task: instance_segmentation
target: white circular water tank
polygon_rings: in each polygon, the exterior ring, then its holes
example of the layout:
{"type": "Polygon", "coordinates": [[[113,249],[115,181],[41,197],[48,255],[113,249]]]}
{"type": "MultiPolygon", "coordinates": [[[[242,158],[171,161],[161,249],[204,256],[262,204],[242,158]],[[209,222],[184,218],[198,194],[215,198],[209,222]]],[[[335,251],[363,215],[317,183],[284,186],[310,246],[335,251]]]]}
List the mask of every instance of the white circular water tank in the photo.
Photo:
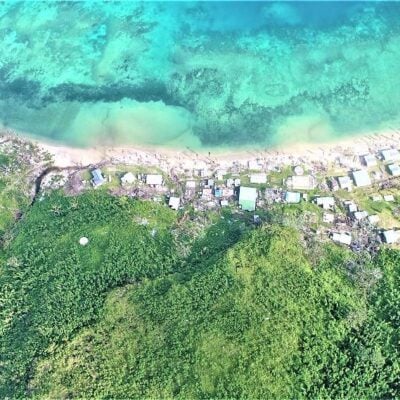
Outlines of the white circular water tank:
{"type": "Polygon", "coordinates": [[[294,170],[295,175],[298,175],[299,176],[304,174],[304,169],[300,166],[299,165],[295,167],[294,170]]]}
{"type": "Polygon", "coordinates": [[[79,241],[80,245],[85,246],[88,244],[89,240],[87,237],[81,237],[79,241]]]}

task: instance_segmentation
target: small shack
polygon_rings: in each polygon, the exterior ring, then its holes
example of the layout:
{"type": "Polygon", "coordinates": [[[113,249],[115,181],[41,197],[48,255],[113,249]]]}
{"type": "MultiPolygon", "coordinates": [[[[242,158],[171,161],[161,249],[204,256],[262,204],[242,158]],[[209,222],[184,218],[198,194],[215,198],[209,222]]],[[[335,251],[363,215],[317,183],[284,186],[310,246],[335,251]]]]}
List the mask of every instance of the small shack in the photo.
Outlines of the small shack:
{"type": "Polygon", "coordinates": [[[180,206],[180,198],[178,197],[172,197],[172,195],[169,199],[169,207],[175,210],[178,210],[180,206]]]}
{"type": "Polygon", "coordinates": [[[291,204],[293,204],[300,203],[301,199],[301,195],[299,192],[295,192],[287,191],[285,194],[285,202],[291,204]]]}
{"type": "Polygon", "coordinates": [[[361,159],[363,164],[368,167],[372,167],[377,165],[377,160],[375,156],[371,154],[366,154],[361,157],[361,159]]]}
{"type": "Polygon", "coordinates": [[[323,196],[321,197],[317,197],[315,200],[316,204],[321,207],[325,210],[332,210],[335,205],[335,201],[334,197],[328,196],[323,196]]]}
{"type": "Polygon", "coordinates": [[[387,167],[389,171],[392,176],[400,176],[400,166],[397,164],[391,164],[387,166],[387,167]]]}
{"type": "Polygon", "coordinates": [[[288,187],[292,189],[303,190],[311,190],[315,188],[316,184],[314,177],[310,175],[295,175],[291,177],[290,177],[287,182],[288,187]]]}
{"type": "Polygon", "coordinates": [[[195,189],[196,187],[196,181],[192,180],[188,180],[190,181],[186,181],[186,189],[195,189]]]}
{"type": "Polygon", "coordinates": [[[130,184],[134,183],[136,179],[133,173],[131,172],[129,172],[125,174],[121,177],[121,182],[123,185],[130,184]]]}
{"type": "Polygon", "coordinates": [[[255,184],[265,184],[267,181],[267,175],[264,173],[258,173],[256,174],[251,174],[250,177],[250,183],[255,184]]]}
{"type": "Polygon", "coordinates": [[[91,182],[94,188],[98,187],[102,185],[106,182],[106,179],[103,177],[102,172],[100,169],[96,169],[92,171],[91,170],[92,177],[91,182]]]}
{"type": "Polygon", "coordinates": [[[161,186],[163,183],[163,178],[161,174],[147,174],[146,177],[146,184],[154,186],[161,186]]]}

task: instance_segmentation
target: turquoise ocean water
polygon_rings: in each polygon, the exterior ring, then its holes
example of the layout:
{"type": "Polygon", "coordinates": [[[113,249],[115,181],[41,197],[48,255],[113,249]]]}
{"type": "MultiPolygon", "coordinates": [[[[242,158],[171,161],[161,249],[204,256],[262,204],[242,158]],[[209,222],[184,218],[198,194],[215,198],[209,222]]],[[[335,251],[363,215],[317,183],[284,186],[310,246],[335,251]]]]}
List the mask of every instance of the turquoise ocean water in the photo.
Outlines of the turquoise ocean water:
{"type": "Polygon", "coordinates": [[[77,146],[123,144],[210,147],[268,146],[279,143],[323,140],[400,125],[400,3],[391,2],[138,2],[0,1],[0,124],[34,136],[77,146]]]}

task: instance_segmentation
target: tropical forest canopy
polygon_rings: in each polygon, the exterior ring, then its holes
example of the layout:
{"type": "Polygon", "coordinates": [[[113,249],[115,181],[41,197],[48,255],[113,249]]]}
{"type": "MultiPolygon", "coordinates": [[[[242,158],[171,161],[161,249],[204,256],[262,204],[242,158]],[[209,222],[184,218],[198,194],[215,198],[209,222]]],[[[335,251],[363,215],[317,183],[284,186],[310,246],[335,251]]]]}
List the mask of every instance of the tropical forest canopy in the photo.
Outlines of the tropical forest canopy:
{"type": "Polygon", "coordinates": [[[336,246],[319,244],[305,245],[299,233],[293,228],[273,224],[255,228],[238,216],[229,214],[211,216],[206,228],[194,235],[192,222],[162,205],[94,192],[75,197],[68,197],[56,192],[36,202],[2,240],[0,275],[0,354],[0,398],[94,398],[305,398],[394,398],[399,396],[400,252],[383,249],[375,259],[355,254],[336,246]],[[78,241],[83,235],[89,239],[88,246],[81,246],[78,241]]]}

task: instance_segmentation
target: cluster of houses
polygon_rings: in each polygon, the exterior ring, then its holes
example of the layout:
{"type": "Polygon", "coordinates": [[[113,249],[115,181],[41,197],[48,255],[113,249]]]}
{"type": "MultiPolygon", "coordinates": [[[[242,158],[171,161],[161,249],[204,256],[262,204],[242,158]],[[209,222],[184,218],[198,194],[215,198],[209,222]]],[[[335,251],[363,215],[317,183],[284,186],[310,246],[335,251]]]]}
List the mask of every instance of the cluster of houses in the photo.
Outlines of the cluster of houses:
{"type": "MultiPolygon", "coordinates": [[[[162,174],[139,174],[135,176],[132,172],[128,172],[120,177],[122,187],[127,187],[138,183],[161,193],[165,194],[169,206],[176,211],[186,204],[191,202],[197,210],[237,204],[244,211],[254,212],[256,208],[270,205],[274,203],[295,204],[309,200],[309,195],[313,202],[324,210],[322,219],[325,224],[334,226],[327,231],[330,238],[335,242],[350,246],[352,242],[352,229],[356,229],[354,224],[367,223],[371,226],[376,226],[379,222],[379,217],[375,215],[368,215],[367,211],[359,210],[355,202],[348,200],[340,200],[336,195],[326,196],[318,196],[313,193],[314,189],[323,189],[329,192],[345,191],[350,192],[355,188],[366,188],[383,178],[377,167],[379,161],[383,162],[388,174],[394,177],[400,176],[400,152],[396,149],[381,150],[378,155],[370,154],[365,154],[360,157],[360,167],[351,169],[347,175],[327,178],[325,184],[320,181],[313,172],[307,174],[301,165],[293,166],[293,174],[286,179],[282,184],[286,188],[267,188],[267,174],[260,169],[260,165],[249,162],[248,171],[257,171],[248,174],[246,180],[247,184],[242,184],[243,176],[235,171],[217,170],[212,174],[205,169],[194,170],[186,179],[175,179],[176,188],[167,187],[162,174]],[[339,219],[339,225],[344,223],[340,217],[345,215],[347,229],[338,229],[336,223],[339,219]]],[[[388,243],[395,243],[400,241],[400,234],[395,229],[379,232],[383,240],[388,243]]],[[[108,181],[99,168],[92,170],[92,185],[97,188],[108,181]]],[[[393,195],[374,195],[373,201],[394,201],[393,195]]]]}

